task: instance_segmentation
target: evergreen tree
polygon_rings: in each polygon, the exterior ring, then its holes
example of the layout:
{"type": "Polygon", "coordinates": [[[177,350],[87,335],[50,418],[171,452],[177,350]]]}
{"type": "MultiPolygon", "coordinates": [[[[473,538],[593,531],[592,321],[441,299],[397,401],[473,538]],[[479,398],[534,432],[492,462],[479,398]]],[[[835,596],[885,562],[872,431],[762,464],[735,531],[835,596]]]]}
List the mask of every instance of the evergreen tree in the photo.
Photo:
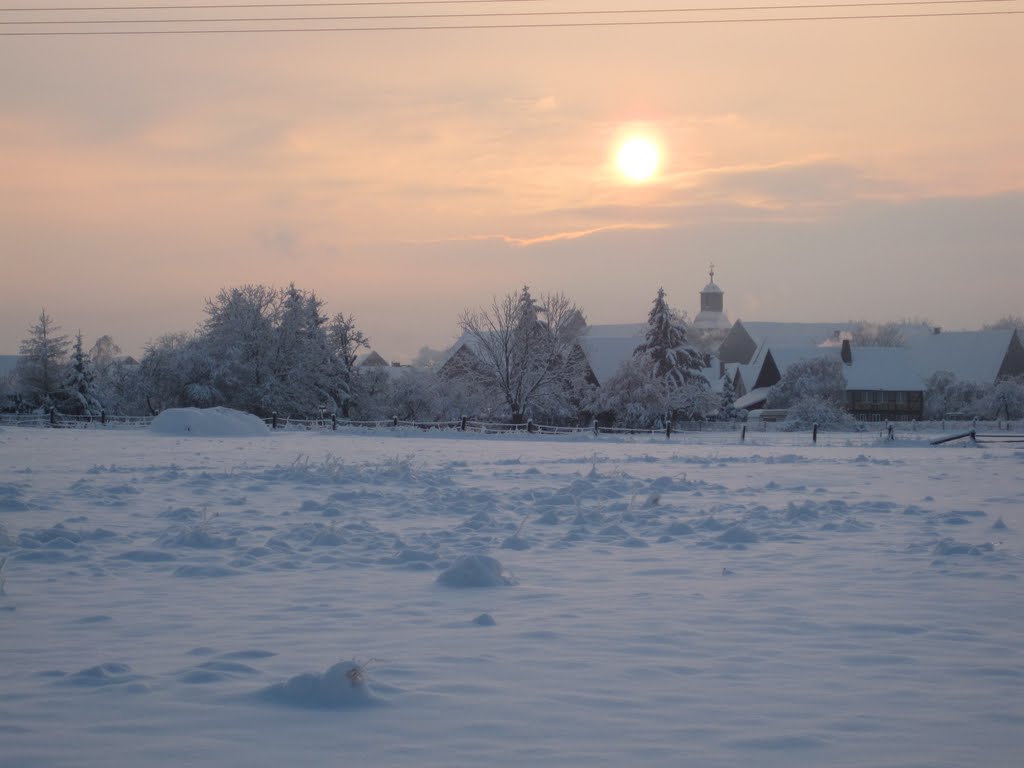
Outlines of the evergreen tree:
{"type": "Polygon", "coordinates": [[[201,342],[210,358],[212,370],[211,386],[224,396],[226,403],[237,409],[259,413],[276,385],[271,370],[273,349],[275,341],[275,325],[279,319],[281,295],[278,290],[260,285],[244,285],[236,288],[222,289],[214,299],[207,301],[206,312],[208,316],[202,327],[201,342]]]}
{"type": "Polygon", "coordinates": [[[659,288],[648,318],[648,328],[645,335],[645,342],[636,348],[634,356],[645,354],[652,360],[656,377],[665,379],[678,387],[697,380],[705,381],[700,371],[705,367],[705,359],[687,340],[686,329],[684,324],[667,304],[663,288],[659,288]]]}
{"type": "Polygon", "coordinates": [[[722,391],[720,397],[720,408],[719,413],[721,418],[725,420],[734,420],[738,418],[740,414],[735,404],[735,390],[732,377],[728,374],[724,377],[722,391]]]}
{"type": "Polygon", "coordinates": [[[53,403],[53,397],[58,393],[69,344],[68,337],[59,333],[60,329],[43,309],[36,324],[28,330],[30,335],[21,342],[19,351],[20,355],[16,370],[21,396],[31,407],[50,407],[53,403]]]}
{"type": "Polygon", "coordinates": [[[650,362],[655,380],[664,383],[670,408],[668,415],[672,418],[700,418],[715,410],[710,401],[710,386],[702,372],[707,362],[706,357],[688,343],[685,325],[682,320],[668,305],[663,288],[659,289],[649,314],[645,342],[634,349],[634,357],[646,357],[650,362]]]}
{"type": "Polygon", "coordinates": [[[60,411],[74,415],[100,416],[104,408],[98,398],[95,383],[95,373],[89,355],[84,351],[81,331],[76,334],[70,360],[67,365],[64,379],[59,398],[60,411]]]}
{"type": "Polygon", "coordinates": [[[271,409],[287,414],[315,415],[322,408],[329,412],[339,412],[348,395],[347,365],[332,350],[327,331],[327,317],[322,313],[323,303],[313,292],[304,292],[292,284],[284,291],[272,365],[277,385],[269,403],[271,409]]]}

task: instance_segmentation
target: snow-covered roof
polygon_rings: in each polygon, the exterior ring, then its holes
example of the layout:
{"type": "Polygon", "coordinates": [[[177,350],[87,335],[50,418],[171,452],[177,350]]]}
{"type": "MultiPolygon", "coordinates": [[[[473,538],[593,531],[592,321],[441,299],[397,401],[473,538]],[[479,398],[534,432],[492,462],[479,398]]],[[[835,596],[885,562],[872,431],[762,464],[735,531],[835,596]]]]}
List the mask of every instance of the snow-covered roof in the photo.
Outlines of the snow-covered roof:
{"type": "MultiPolygon", "coordinates": [[[[843,373],[849,390],[924,391],[924,380],[912,367],[907,348],[851,346],[851,363],[843,365],[843,373]]],[[[749,367],[756,366],[759,372],[769,351],[781,376],[793,364],[821,357],[841,359],[842,349],[841,345],[815,346],[772,346],[766,349],[749,367]]]]}
{"type": "Polygon", "coordinates": [[[843,367],[848,390],[922,391],[925,389],[924,381],[913,369],[907,349],[887,347],[852,347],[852,364],[843,367]]]}
{"type": "Polygon", "coordinates": [[[855,325],[849,322],[805,323],[781,322],[748,322],[737,320],[760,348],[766,342],[772,346],[816,346],[836,338],[837,333],[852,333],[855,325]]]}
{"type": "Polygon", "coordinates": [[[917,374],[926,379],[939,371],[947,371],[955,375],[958,380],[990,385],[995,381],[1009,349],[1014,331],[1010,329],[946,332],[917,336],[907,341],[911,365],[917,374]]]}
{"type": "Polygon", "coordinates": [[[719,286],[712,281],[711,281],[702,289],[701,293],[723,293],[719,286]]]}
{"type": "Polygon", "coordinates": [[[701,310],[693,321],[693,327],[704,330],[728,330],[732,325],[725,313],[721,311],[713,310],[701,310]]]}
{"type": "Polygon", "coordinates": [[[635,349],[644,342],[647,326],[646,322],[632,324],[604,325],[589,326],[586,332],[581,338],[580,343],[589,364],[599,384],[604,384],[616,371],[621,364],[633,356],[635,349]]]}
{"type": "Polygon", "coordinates": [[[754,389],[742,396],[735,399],[734,404],[736,408],[744,410],[749,410],[753,407],[764,403],[770,390],[770,387],[763,387],[754,389]]]}

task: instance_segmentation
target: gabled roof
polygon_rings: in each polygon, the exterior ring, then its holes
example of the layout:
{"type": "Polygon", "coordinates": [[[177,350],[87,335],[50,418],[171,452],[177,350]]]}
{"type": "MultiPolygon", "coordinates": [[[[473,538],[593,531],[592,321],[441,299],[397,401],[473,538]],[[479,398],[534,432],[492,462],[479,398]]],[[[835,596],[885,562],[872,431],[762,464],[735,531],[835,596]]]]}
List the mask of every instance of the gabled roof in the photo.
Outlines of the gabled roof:
{"type": "MultiPolygon", "coordinates": [[[[907,348],[893,347],[862,347],[852,346],[851,351],[852,362],[842,367],[848,390],[921,391],[925,389],[923,378],[913,368],[907,348]]],[[[760,379],[760,371],[770,355],[781,376],[793,364],[821,357],[841,360],[842,346],[773,346],[758,355],[758,372],[753,381],[760,379]]]]}
{"type": "Polygon", "coordinates": [[[958,380],[987,384],[993,383],[998,376],[1014,337],[1015,331],[1010,329],[976,331],[942,332],[910,338],[908,347],[912,367],[924,380],[941,371],[947,371],[955,375],[958,380]]]}
{"type": "Polygon", "coordinates": [[[604,384],[616,371],[621,364],[631,358],[636,348],[644,342],[647,326],[646,322],[632,324],[602,325],[590,326],[581,338],[580,343],[589,364],[599,384],[604,384]]]}
{"type": "Polygon", "coordinates": [[[852,333],[855,324],[848,322],[806,323],[780,322],[742,322],[738,320],[751,338],[760,347],[767,341],[772,347],[781,346],[816,346],[836,338],[836,333],[852,333]]]}

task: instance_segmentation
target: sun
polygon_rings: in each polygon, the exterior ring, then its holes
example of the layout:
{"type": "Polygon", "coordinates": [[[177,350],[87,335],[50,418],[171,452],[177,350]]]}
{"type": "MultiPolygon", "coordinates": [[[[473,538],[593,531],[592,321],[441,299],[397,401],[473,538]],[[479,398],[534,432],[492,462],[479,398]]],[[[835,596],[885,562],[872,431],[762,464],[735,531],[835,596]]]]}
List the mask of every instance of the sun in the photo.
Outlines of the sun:
{"type": "Polygon", "coordinates": [[[642,182],[651,179],[658,169],[661,158],[658,146],[651,139],[640,137],[634,137],[627,140],[619,147],[616,157],[618,169],[629,179],[636,182],[642,182]]]}

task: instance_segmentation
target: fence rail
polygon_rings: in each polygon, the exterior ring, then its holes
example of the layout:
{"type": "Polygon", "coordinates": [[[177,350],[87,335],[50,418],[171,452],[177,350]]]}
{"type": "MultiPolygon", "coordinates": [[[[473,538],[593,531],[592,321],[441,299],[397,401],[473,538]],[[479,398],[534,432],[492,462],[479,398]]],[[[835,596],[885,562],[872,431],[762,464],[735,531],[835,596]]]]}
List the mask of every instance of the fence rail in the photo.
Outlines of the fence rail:
{"type": "MultiPolygon", "coordinates": [[[[358,420],[340,419],[333,415],[315,419],[302,419],[274,416],[262,420],[274,430],[311,431],[390,430],[453,431],[481,434],[523,434],[563,436],[599,435],[671,438],[673,434],[714,433],[720,435],[735,434],[740,442],[764,433],[801,434],[785,429],[783,422],[698,422],[675,422],[657,428],[641,429],[604,426],[594,423],[589,426],[569,426],[540,424],[529,421],[522,423],[492,422],[463,418],[459,420],[431,422],[403,420],[396,417],[380,420],[358,420]]],[[[964,421],[902,422],[882,423],[860,422],[857,433],[867,440],[877,438],[926,440],[935,445],[975,435],[977,444],[1015,446],[1024,442],[1021,422],[980,422],[964,421]]],[[[53,412],[26,414],[0,413],[0,425],[35,428],[88,429],[145,429],[152,423],[154,416],[78,416],[53,412]]],[[[818,443],[817,427],[812,431],[812,442],[818,443]]]]}

